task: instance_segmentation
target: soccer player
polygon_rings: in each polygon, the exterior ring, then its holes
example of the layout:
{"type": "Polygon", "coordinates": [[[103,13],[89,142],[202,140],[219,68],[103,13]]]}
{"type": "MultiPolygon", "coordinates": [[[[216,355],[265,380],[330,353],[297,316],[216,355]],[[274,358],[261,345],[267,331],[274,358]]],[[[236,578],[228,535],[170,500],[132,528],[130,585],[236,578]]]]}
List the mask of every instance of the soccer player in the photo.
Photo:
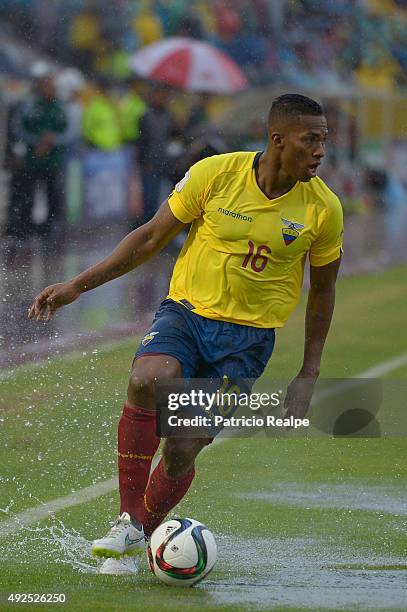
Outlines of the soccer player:
{"type": "Polygon", "coordinates": [[[154,256],[190,223],[189,233],[174,268],[168,295],[159,308],[152,325],[137,350],[129,382],[127,397],[118,426],[118,464],[121,507],[119,517],[105,537],[93,542],[93,553],[109,558],[101,570],[108,573],[132,570],[131,557],[187,492],[194,477],[194,459],[208,442],[207,438],[167,438],[158,464],[150,476],[151,462],[157,450],[155,380],[178,378],[259,378],[274,349],[275,329],[283,326],[300,298],[305,260],[308,254],[310,265],[310,286],[305,321],[305,340],[303,364],[288,388],[285,403],[285,416],[303,417],[308,409],[314,384],[319,374],[321,357],[334,309],[335,285],[341,257],[343,217],[339,199],[316,174],[325,152],[327,125],[321,106],[309,97],[289,93],[273,100],[268,119],[268,145],[264,152],[238,152],[212,156],[193,165],[152,219],[126,236],[109,257],[70,280],[47,287],[35,298],[28,316],[49,321],[57,309],[74,301],[83,293],[129,272],[154,256]]]}

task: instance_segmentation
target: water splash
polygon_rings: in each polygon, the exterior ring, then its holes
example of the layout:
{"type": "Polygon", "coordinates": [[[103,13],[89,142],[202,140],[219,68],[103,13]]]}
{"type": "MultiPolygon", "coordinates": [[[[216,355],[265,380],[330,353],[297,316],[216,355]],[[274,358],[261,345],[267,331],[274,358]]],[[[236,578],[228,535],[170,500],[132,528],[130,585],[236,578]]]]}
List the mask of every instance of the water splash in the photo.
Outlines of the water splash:
{"type": "Polygon", "coordinates": [[[9,543],[3,540],[0,549],[3,560],[21,564],[31,564],[33,559],[38,563],[68,565],[81,572],[88,573],[98,573],[100,562],[91,555],[91,542],[86,539],[76,529],[66,527],[62,521],[50,514],[49,524],[43,526],[37,525],[33,527],[24,526],[19,533],[19,537],[14,539],[9,543]]]}
{"type": "MultiPolygon", "coordinates": [[[[68,565],[82,572],[98,573],[100,562],[91,555],[91,542],[86,539],[75,529],[66,527],[62,520],[56,517],[53,512],[49,512],[48,518],[45,526],[43,521],[32,526],[20,523],[20,529],[17,537],[10,540],[4,537],[0,541],[0,553],[3,560],[7,560],[14,564],[31,564],[35,558],[35,563],[60,564],[68,565]]],[[[40,505],[45,503],[28,490],[26,483],[22,483],[15,477],[0,477],[0,482],[12,482],[15,488],[14,498],[8,501],[7,507],[0,508],[0,512],[6,514],[9,519],[13,519],[12,508],[20,501],[29,499],[31,506],[33,500],[40,505]]]]}

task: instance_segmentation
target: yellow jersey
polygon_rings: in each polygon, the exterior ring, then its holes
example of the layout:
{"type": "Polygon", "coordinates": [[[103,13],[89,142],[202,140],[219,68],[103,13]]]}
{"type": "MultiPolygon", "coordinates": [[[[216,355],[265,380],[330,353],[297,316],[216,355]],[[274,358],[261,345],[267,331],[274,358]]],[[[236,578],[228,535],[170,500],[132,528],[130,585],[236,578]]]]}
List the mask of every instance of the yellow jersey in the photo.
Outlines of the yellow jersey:
{"type": "Polygon", "coordinates": [[[168,200],[172,212],[182,223],[193,223],[173,270],[168,297],[178,302],[185,300],[193,307],[193,312],[207,318],[262,328],[282,327],[295,307],[300,297],[307,252],[312,266],[323,266],[339,258],[342,246],[343,218],[340,200],[318,176],[307,182],[298,182],[284,195],[270,199],[261,191],[256,179],[255,164],[260,154],[253,152],[237,152],[209,157],[193,165],[182,180],[176,185],[168,200]]]}

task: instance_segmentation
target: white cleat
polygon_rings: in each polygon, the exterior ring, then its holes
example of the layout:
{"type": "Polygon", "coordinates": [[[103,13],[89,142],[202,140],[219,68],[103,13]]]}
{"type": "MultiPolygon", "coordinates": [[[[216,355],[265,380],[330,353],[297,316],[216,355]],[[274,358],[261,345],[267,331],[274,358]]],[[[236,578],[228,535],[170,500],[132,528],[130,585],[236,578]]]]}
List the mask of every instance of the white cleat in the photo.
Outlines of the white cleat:
{"type": "Polygon", "coordinates": [[[127,575],[131,574],[133,575],[138,573],[138,560],[133,556],[124,556],[118,559],[114,558],[107,558],[100,567],[99,572],[100,574],[109,575],[127,575]]]}
{"type": "Polygon", "coordinates": [[[94,540],[92,547],[92,554],[99,557],[112,557],[118,559],[123,555],[133,555],[145,549],[145,539],[142,525],[133,521],[128,513],[125,512],[120,515],[104,538],[94,540]]]}

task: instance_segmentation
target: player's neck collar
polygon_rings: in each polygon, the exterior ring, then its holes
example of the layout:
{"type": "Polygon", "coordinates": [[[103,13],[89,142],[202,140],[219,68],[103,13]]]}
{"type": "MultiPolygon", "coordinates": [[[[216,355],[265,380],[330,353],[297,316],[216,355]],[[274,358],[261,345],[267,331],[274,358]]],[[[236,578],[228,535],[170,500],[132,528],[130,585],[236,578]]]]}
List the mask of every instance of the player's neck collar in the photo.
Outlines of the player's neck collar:
{"type": "Polygon", "coordinates": [[[254,158],[252,168],[254,169],[258,166],[260,158],[263,152],[264,151],[260,151],[258,152],[257,152],[254,158]]]}

